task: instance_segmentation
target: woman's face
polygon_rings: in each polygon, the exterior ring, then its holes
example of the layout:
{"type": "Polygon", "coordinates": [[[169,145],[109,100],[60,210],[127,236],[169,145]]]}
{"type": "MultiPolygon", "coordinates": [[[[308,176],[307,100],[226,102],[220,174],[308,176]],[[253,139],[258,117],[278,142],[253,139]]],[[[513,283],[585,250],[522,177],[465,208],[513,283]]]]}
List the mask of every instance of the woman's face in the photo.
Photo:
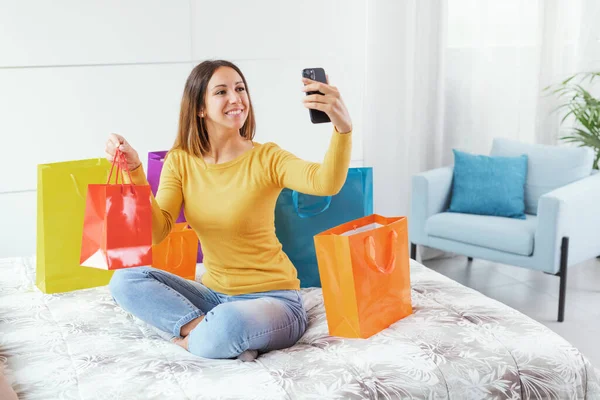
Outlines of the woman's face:
{"type": "Polygon", "coordinates": [[[249,100],[244,83],[241,77],[234,69],[227,67],[219,67],[214,73],[209,82],[205,97],[205,109],[201,111],[200,116],[205,119],[206,125],[209,130],[219,129],[234,130],[239,131],[246,121],[249,111],[249,100]]]}

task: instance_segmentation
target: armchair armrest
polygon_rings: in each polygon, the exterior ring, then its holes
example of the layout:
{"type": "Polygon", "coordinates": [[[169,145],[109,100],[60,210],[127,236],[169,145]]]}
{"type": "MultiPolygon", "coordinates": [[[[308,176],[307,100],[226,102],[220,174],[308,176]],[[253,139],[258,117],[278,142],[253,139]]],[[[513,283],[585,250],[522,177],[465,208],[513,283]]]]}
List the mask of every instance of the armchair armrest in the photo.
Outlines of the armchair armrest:
{"type": "Polygon", "coordinates": [[[425,224],[428,218],[433,215],[446,210],[449,205],[453,174],[453,167],[444,167],[417,174],[412,177],[412,184],[411,207],[409,221],[409,238],[412,243],[421,244],[426,244],[425,224]]]}
{"type": "Polygon", "coordinates": [[[554,190],[540,197],[538,205],[538,225],[535,236],[536,251],[541,250],[545,253],[544,257],[543,269],[552,273],[558,272],[560,263],[560,246],[562,237],[569,237],[569,252],[568,265],[572,265],[600,255],[600,174],[597,173],[554,190]]]}

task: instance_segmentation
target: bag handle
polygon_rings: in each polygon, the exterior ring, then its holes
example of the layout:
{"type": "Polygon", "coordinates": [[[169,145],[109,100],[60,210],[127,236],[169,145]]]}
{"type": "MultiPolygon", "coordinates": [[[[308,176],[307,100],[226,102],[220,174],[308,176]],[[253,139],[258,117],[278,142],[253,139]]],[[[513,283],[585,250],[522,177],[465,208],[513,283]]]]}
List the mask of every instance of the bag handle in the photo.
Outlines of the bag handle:
{"type": "Polygon", "coordinates": [[[326,196],[324,206],[320,210],[309,212],[300,211],[299,204],[299,193],[293,189],[292,194],[292,198],[294,209],[297,214],[300,218],[307,218],[316,216],[324,212],[330,207],[332,198],[331,196],[326,196]]]}
{"type": "MultiPolygon", "coordinates": [[[[78,196],[82,199],[85,200],[85,198],[82,194],[79,188],[79,186],[76,178],[74,174],[73,173],[69,173],[70,177],[74,185],[74,187],[78,196]]],[[[98,158],[97,161],[96,166],[100,166],[102,162],[102,158],[98,158]]],[[[48,166],[44,167],[42,168],[48,168],[46,167],[48,166]]]]}
{"type": "MultiPolygon", "coordinates": [[[[117,166],[116,173],[116,179],[115,184],[119,184],[119,177],[122,171],[126,171],[128,175],[130,181],[133,186],[133,183],[128,165],[127,164],[124,154],[118,149],[117,149],[114,157],[112,163],[111,169],[109,175],[107,179],[107,184],[109,184],[112,176],[115,165],[117,166]]],[[[121,184],[122,185],[126,184],[123,181],[121,184]]]]}
{"type": "Polygon", "coordinates": [[[118,149],[117,149],[114,157],[109,175],[107,179],[107,185],[109,184],[112,176],[115,165],[117,166],[115,184],[118,185],[119,183],[119,177],[121,176],[122,180],[121,185],[121,191],[123,194],[123,189],[126,185],[130,187],[132,195],[136,195],[135,185],[133,183],[129,168],[126,161],[124,154],[118,149]],[[125,184],[122,175],[122,171],[126,171],[129,177],[130,184],[125,184]]]}
{"type": "MultiPolygon", "coordinates": [[[[175,270],[179,269],[182,265],[184,260],[184,237],[180,235],[180,256],[181,254],[180,260],[177,266],[173,267],[172,270],[175,270]]],[[[170,235],[168,238],[167,247],[166,262],[168,262],[169,258],[169,254],[171,247],[171,242],[172,238],[170,235]]]]}
{"type": "Polygon", "coordinates": [[[385,267],[378,265],[375,259],[375,240],[373,236],[369,235],[364,240],[365,252],[365,256],[368,266],[374,270],[384,274],[390,274],[394,271],[396,264],[396,250],[398,238],[398,234],[393,230],[389,233],[391,244],[389,247],[388,261],[385,267]]]}
{"type": "Polygon", "coordinates": [[[77,194],[80,198],[85,200],[84,196],[82,195],[80,190],[76,179],[74,175],[74,174],[71,173],[70,176],[74,185],[74,187],[76,191],[77,194]]]}

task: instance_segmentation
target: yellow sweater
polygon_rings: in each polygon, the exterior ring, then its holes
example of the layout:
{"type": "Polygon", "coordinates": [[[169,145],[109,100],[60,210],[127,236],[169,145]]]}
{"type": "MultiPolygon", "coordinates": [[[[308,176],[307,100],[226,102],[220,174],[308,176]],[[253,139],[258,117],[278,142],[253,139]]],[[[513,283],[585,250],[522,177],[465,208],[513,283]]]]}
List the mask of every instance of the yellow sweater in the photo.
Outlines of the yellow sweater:
{"type": "MultiPolygon", "coordinates": [[[[296,269],[283,251],[275,233],[274,220],[274,210],[277,198],[284,187],[303,193],[323,196],[336,194],[342,187],[346,179],[351,156],[351,133],[341,134],[334,129],[329,148],[322,164],[303,161],[272,143],[260,144],[254,142],[254,148],[231,161],[218,164],[208,164],[202,159],[180,150],[172,150],[165,160],[156,199],[152,199],[152,213],[153,243],[159,243],[169,234],[183,204],[187,222],[199,237],[202,247],[206,271],[201,282],[212,290],[230,295],[276,290],[299,289],[296,269]]],[[[142,167],[131,172],[133,184],[148,184],[142,167]]]]}

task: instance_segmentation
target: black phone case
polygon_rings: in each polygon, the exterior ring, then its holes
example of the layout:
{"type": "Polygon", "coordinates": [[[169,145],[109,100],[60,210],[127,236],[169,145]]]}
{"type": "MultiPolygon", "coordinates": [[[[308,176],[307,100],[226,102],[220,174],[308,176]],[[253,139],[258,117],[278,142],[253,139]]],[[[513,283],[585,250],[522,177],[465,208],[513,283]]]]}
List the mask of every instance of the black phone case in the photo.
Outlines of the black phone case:
{"type": "MultiPolygon", "coordinates": [[[[310,79],[324,83],[327,83],[326,75],[323,68],[307,68],[302,71],[302,76],[310,79]]],[[[320,123],[326,123],[331,121],[327,114],[319,110],[309,109],[309,113],[311,122],[315,124],[320,123]]],[[[306,95],[317,94],[323,95],[323,93],[316,91],[306,92],[306,95]]]]}

